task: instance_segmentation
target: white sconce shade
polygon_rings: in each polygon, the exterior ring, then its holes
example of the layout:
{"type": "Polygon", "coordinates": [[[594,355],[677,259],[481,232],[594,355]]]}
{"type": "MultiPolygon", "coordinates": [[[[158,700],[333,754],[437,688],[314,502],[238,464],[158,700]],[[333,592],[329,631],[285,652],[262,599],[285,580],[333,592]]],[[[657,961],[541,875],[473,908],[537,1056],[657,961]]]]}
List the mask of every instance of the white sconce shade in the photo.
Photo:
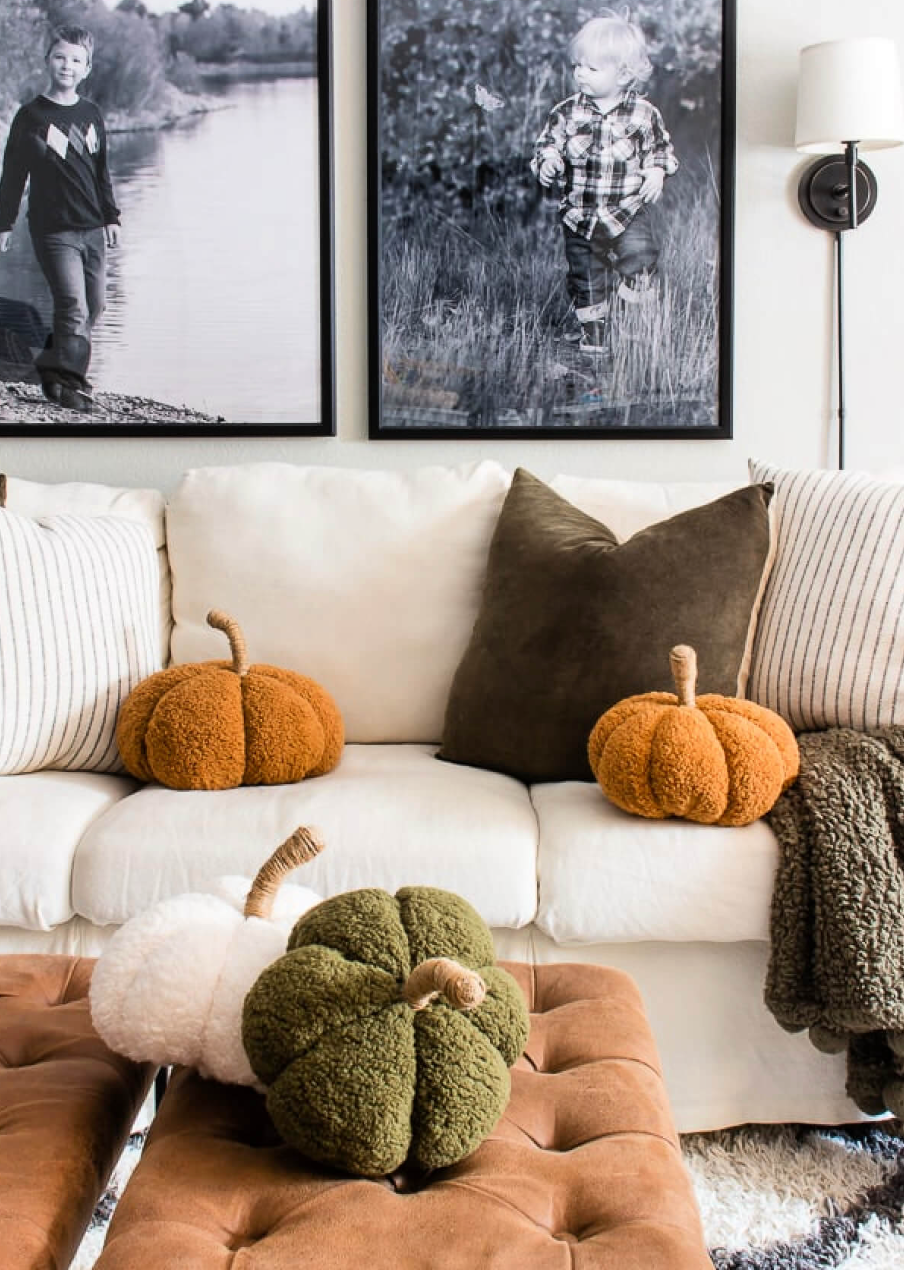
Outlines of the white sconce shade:
{"type": "Polygon", "coordinates": [[[801,50],[795,147],[801,151],[814,154],[832,153],[848,142],[857,142],[861,150],[881,149],[904,144],[904,101],[902,97],[901,71],[894,41],[884,37],[861,37],[813,44],[801,50]]]}

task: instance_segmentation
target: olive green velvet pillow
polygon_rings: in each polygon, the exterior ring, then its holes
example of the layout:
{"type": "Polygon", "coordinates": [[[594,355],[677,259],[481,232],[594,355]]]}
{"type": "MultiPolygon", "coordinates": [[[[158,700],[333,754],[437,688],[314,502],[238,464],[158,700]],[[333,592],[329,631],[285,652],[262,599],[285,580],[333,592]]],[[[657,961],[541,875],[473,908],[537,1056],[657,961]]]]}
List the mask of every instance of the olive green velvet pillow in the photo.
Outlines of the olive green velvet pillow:
{"type": "Polygon", "coordinates": [[[568,502],[524,469],[517,469],[490,544],[484,596],[471,639],[454,677],[447,706],[439,758],[508,773],[526,781],[593,780],[587,757],[587,738],[599,715],[627,695],[670,689],[668,650],[677,643],[693,645],[699,655],[699,691],[742,696],[741,675],[770,546],[768,506],[773,490],[769,484],[745,486],[715,501],[651,525],[620,544],[607,527],[568,502]]]}

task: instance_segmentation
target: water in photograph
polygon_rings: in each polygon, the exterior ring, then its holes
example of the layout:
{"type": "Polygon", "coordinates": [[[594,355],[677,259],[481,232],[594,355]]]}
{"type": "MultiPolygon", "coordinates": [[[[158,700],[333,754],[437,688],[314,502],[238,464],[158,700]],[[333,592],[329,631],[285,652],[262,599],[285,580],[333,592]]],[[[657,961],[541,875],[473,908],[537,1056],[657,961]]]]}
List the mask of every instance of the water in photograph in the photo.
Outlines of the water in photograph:
{"type": "MultiPolygon", "coordinates": [[[[164,130],[116,134],[110,137],[110,162],[123,225],[121,247],[108,253],[107,310],[95,332],[91,377],[97,390],[139,395],[196,409],[238,424],[317,422],[320,414],[320,319],[317,160],[317,85],[312,78],[229,84],[218,90],[223,107],[164,130]]],[[[31,301],[49,320],[50,298],[32,254],[22,209],[11,252],[0,260],[0,289],[4,295],[31,301]]]]}

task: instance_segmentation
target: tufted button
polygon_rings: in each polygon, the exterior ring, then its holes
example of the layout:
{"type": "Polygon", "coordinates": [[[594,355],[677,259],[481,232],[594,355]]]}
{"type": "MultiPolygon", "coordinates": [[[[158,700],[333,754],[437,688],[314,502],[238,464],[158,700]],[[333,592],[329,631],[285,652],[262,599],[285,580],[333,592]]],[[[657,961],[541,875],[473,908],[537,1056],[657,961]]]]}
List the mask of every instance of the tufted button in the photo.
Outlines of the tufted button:
{"type": "Polygon", "coordinates": [[[237,1233],[230,1237],[225,1241],[223,1246],[230,1252],[236,1252],[253,1246],[259,1242],[259,1236],[255,1236],[237,1233]]]}

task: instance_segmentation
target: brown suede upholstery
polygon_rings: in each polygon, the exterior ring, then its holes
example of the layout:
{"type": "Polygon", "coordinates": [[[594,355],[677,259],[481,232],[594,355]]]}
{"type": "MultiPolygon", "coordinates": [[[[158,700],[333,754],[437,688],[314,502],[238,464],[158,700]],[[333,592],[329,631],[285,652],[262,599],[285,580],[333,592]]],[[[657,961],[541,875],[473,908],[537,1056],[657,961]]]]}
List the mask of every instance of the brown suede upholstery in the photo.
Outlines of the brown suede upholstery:
{"type": "Polygon", "coordinates": [[[96,1035],[90,1021],[87,992],[94,963],[92,959],[53,955],[0,955],[0,1262],[4,1270],[62,1270],[69,1265],[152,1080],[155,1069],[150,1065],[139,1065],[112,1053],[96,1035]]]}
{"type": "Polygon", "coordinates": [[[145,1153],[117,1209],[97,1270],[203,1270],[241,1265],[244,1270],[359,1270],[644,1270],[711,1270],[689,1177],[683,1167],[654,1046],[637,988],[621,971],[582,965],[530,967],[507,963],[527,996],[533,1023],[527,1050],[513,1072],[512,1102],[495,1131],[470,1157],[420,1183],[407,1179],[373,1181],[350,1177],[310,1164],[276,1139],[259,1096],[251,1090],[219,1086],[185,1070],[175,1075],[151,1132],[145,1153]]]}

